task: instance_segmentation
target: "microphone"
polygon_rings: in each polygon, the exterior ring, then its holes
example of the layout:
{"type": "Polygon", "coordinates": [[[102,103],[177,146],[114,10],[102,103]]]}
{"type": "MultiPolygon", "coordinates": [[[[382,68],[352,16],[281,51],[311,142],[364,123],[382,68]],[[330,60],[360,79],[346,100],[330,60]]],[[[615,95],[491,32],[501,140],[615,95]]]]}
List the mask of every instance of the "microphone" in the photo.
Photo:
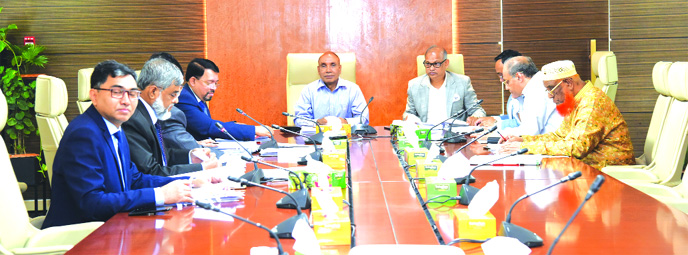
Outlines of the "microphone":
{"type": "Polygon", "coordinates": [[[477,141],[484,136],[496,130],[497,128],[496,124],[495,126],[490,127],[486,133],[484,133],[477,137],[473,139],[469,142],[464,145],[454,152],[454,154],[458,153],[463,149],[473,143],[477,141]]]}
{"type": "Polygon", "coordinates": [[[359,117],[360,121],[360,123],[355,125],[351,127],[351,132],[355,134],[364,134],[362,135],[369,134],[376,134],[377,132],[373,127],[367,124],[363,124],[363,116],[366,108],[368,108],[368,106],[373,100],[375,98],[371,96],[369,100],[361,113],[359,117]]]}
{"type": "MultiPolygon", "coordinates": [[[[241,176],[241,178],[253,181],[254,182],[265,182],[266,178],[264,177],[264,173],[262,169],[258,168],[257,164],[254,161],[254,170],[246,173],[245,174],[241,176]]],[[[247,149],[234,137],[228,132],[226,130],[222,124],[218,122],[215,122],[215,126],[223,133],[228,136],[233,140],[242,148],[247,152],[249,156],[253,154],[247,149]]]]}
{"type": "Polygon", "coordinates": [[[543,245],[543,240],[536,234],[524,228],[514,224],[510,223],[513,210],[517,203],[531,196],[551,188],[565,182],[573,180],[581,176],[582,174],[580,170],[576,172],[572,173],[567,176],[562,178],[557,182],[547,186],[535,192],[528,194],[522,196],[513,203],[506,217],[506,220],[502,222],[498,235],[503,236],[516,238],[522,243],[531,248],[535,247],[539,247],[543,245]]]}
{"type": "Polygon", "coordinates": [[[528,148],[523,148],[518,151],[491,161],[481,164],[471,169],[469,173],[463,178],[465,183],[461,186],[459,203],[463,205],[469,205],[474,196],[475,196],[480,189],[473,187],[469,185],[470,179],[471,174],[478,168],[482,166],[487,165],[500,160],[510,157],[528,152],[528,148]]]}
{"type": "Polygon", "coordinates": [[[241,221],[257,227],[262,229],[268,231],[272,238],[276,240],[277,244],[278,254],[283,255],[288,255],[288,253],[284,252],[281,243],[277,237],[275,233],[266,227],[258,223],[256,223],[247,219],[231,213],[226,212],[215,206],[209,203],[203,202],[197,200],[195,203],[198,206],[205,209],[221,213],[232,217],[241,221]]]}
{"type": "MultiPolygon", "coordinates": [[[[304,220],[308,223],[308,216],[302,212],[299,205],[294,208],[297,210],[297,215],[291,217],[280,223],[273,228],[272,231],[275,232],[277,237],[282,238],[293,238],[292,234],[294,226],[298,220],[304,220]]],[[[298,204],[297,200],[292,195],[287,192],[271,187],[257,183],[249,181],[245,179],[231,176],[227,176],[228,180],[239,183],[248,187],[254,186],[259,187],[280,193],[284,194],[292,200],[294,204],[298,204]]]]}
{"type": "Polygon", "coordinates": [[[261,123],[256,120],[238,108],[236,108],[236,111],[241,114],[247,117],[253,121],[257,123],[266,129],[267,129],[270,134],[270,136],[271,140],[267,142],[261,143],[260,147],[258,148],[261,150],[268,148],[278,148],[278,145],[271,130],[268,127],[261,123]]]}
{"type": "MultiPolygon", "coordinates": [[[[476,106],[480,106],[483,101],[483,99],[479,99],[481,100],[476,101],[476,103],[472,106],[462,111],[457,117],[453,119],[449,126],[448,132],[445,134],[445,138],[447,137],[451,137],[455,134],[452,131],[453,125],[456,119],[457,119],[462,115],[466,113],[470,110],[476,107],[476,106]]],[[[455,143],[466,142],[459,139],[450,139],[449,142],[451,143],[455,143]]]]}
{"type": "Polygon", "coordinates": [[[433,129],[438,126],[450,119],[456,118],[464,112],[466,111],[464,109],[463,111],[457,112],[457,113],[452,115],[448,118],[440,122],[433,126],[428,130],[428,134],[425,139],[424,144],[423,146],[428,149],[431,147],[431,141],[429,140],[430,134],[432,130],[433,129]]]}
{"type": "MultiPolygon", "coordinates": [[[[479,133],[484,131],[484,128],[478,128],[474,130],[469,132],[457,134],[457,135],[449,137],[447,137],[441,140],[441,143],[438,145],[441,147],[443,143],[448,142],[453,139],[461,137],[464,137],[475,133],[479,133]]],[[[465,138],[463,139],[464,141],[462,142],[465,142],[465,138]]]]}
{"type": "MultiPolygon", "coordinates": [[[[315,151],[309,155],[314,159],[320,161],[322,161],[322,155],[315,142],[309,137],[301,134],[284,128],[279,126],[280,125],[273,124],[272,127],[279,130],[299,136],[303,137],[311,141],[314,147],[315,151]]],[[[307,161],[305,158],[301,161],[305,162],[307,161]]]]}
{"type": "MultiPolygon", "coordinates": [[[[261,161],[254,159],[249,157],[241,156],[241,160],[242,159],[248,162],[258,163],[278,169],[286,171],[291,175],[295,176],[299,182],[300,188],[299,190],[291,193],[292,196],[298,201],[298,205],[303,209],[311,209],[311,200],[308,191],[305,187],[304,183],[298,174],[286,168],[261,161]]],[[[284,197],[277,202],[277,208],[290,209],[296,209],[297,205],[290,200],[286,202],[284,197]]]]}
{"type": "Polygon", "coordinates": [[[298,116],[285,112],[281,113],[285,116],[291,117],[293,118],[305,120],[314,123],[317,127],[319,132],[309,138],[311,138],[312,139],[308,141],[313,141],[318,144],[321,144],[324,137],[324,133],[321,128],[320,124],[315,120],[303,117],[298,116]]]}
{"type": "Polygon", "coordinates": [[[555,246],[558,242],[560,238],[575,218],[579,213],[585,203],[599,190],[600,186],[604,183],[605,179],[606,178],[602,175],[597,175],[597,176],[590,188],[585,198],[566,224],[560,233],[555,240],[554,240],[547,253],[547,255],[551,254],[552,251],[555,246]]]}

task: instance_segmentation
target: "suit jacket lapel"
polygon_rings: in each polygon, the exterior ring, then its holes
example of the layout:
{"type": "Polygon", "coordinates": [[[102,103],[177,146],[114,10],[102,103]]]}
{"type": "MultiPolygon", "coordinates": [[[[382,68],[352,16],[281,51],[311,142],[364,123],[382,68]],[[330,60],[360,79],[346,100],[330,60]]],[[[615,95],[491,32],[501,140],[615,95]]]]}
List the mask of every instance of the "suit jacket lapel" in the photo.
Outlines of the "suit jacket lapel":
{"type": "Polygon", "coordinates": [[[459,97],[459,101],[454,101],[454,96],[457,95],[456,87],[452,78],[449,72],[446,72],[446,86],[445,90],[446,94],[446,100],[447,116],[450,116],[455,112],[453,111],[454,107],[454,103],[456,102],[460,102],[461,98],[462,97],[459,97]]]}
{"type": "MultiPolygon", "coordinates": [[[[123,174],[125,179],[125,183],[129,183],[128,181],[130,178],[127,172],[123,169],[119,169],[117,151],[114,146],[112,136],[109,131],[102,117],[92,105],[85,113],[94,120],[97,126],[101,129],[103,138],[107,143],[111,153],[115,165],[123,174]]],[[[120,179],[119,172],[106,171],[111,179],[117,180],[116,183],[120,183],[120,179]]],[[[121,168],[125,168],[127,164],[126,159],[122,156],[121,168]]],[[[127,188],[122,187],[123,191],[127,188]]]]}

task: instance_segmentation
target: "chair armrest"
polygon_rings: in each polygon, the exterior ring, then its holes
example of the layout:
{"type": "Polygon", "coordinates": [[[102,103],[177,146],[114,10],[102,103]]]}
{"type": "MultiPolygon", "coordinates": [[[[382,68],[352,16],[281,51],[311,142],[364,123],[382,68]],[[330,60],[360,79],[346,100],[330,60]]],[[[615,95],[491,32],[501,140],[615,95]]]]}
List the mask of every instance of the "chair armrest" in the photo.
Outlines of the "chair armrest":
{"type": "Polygon", "coordinates": [[[43,223],[45,219],[45,216],[37,216],[39,217],[32,218],[31,217],[30,222],[35,228],[40,229],[42,228],[43,223]]]}
{"type": "Polygon", "coordinates": [[[26,248],[42,247],[55,246],[74,245],[80,241],[104,223],[102,222],[90,222],[86,223],[77,224],[47,228],[38,232],[27,241],[26,248]]]}

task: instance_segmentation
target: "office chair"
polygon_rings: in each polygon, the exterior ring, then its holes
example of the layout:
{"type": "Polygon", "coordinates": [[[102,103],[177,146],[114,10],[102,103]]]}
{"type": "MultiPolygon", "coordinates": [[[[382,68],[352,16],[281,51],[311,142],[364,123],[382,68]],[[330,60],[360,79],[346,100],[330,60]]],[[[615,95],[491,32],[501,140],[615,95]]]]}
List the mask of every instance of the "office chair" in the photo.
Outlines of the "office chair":
{"type": "Polygon", "coordinates": [[[94,68],[85,68],[78,71],[78,89],[77,93],[78,97],[76,103],[81,114],[89,108],[92,103],[90,97],[89,92],[91,88],[90,79],[94,68]]]}
{"type": "Polygon", "coordinates": [[[51,184],[52,176],[52,166],[59,143],[68,124],[67,120],[64,114],[66,110],[68,102],[67,90],[63,80],[55,77],[43,75],[39,75],[36,81],[36,100],[35,104],[36,118],[37,123],[40,134],[41,144],[44,153],[48,176],[51,184]]]}
{"type": "MultiPolygon", "coordinates": [[[[31,224],[22,196],[19,189],[16,185],[17,181],[7,150],[5,146],[0,146],[0,195],[0,203],[3,209],[0,212],[0,254],[61,254],[66,252],[82,239],[104,223],[100,222],[94,222],[55,227],[50,228],[43,230],[39,230],[31,224]]],[[[0,129],[4,128],[7,120],[7,104],[3,94],[0,92],[0,129]]],[[[4,140],[0,136],[0,143],[4,144],[4,140]]]]}
{"type": "Polygon", "coordinates": [[[604,91],[611,100],[614,101],[616,93],[618,86],[618,73],[616,57],[613,52],[609,51],[597,51],[592,55],[591,60],[591,68],[593,73],[596,77],[594,85],[604,91]]]}
{"type": "MultiPolygon", "coordinates": [[[[448,54],[447,58],[449,61],[449,65],[447,71],[459,74],[465,74],[464,69],[464,60],[462,54],[448,54]]],[[[425,67],[423,64],[425,57],[424,55],[418,55],[417,58],[417,72],[418,76],[421,76],[427,73],[425,71],[425,67]]]]}
{"type": "Polygon", "coordinates": [[[635,168],[631,167],[625,168],[621,166],[610,168],[603,168],[602,171],[623,182],[629,183],[654,183],[669,186],[675,186],[679,184],[688,146],[688,102],[688,82],[686,76],[688,73],[688,62],[676,62],[669,67],[668,76],[668,87],[670,95],[674,98],[670,105],[657,142],[655,155],[653,163],[644,168],[635,168]]]}
{"type": "MultiPolygon", "coordinates": [[[[318,64],[318,60],[322,53],[289,53],[287,56],[287,75],[286,80],[287,102],[287,112],[294,114],[295,110],[294,109],[300,97],[302,89],[308,84],[316,80],[320,79],[317,68],[318,64]]],[[[340,78],[356,83],[356,62],[355,53],[337,53],[340,59],[340,64],[342,67],[340,78]]],[[[292,118],[287,117],[289,125],[294,125],[292,118]]]]}

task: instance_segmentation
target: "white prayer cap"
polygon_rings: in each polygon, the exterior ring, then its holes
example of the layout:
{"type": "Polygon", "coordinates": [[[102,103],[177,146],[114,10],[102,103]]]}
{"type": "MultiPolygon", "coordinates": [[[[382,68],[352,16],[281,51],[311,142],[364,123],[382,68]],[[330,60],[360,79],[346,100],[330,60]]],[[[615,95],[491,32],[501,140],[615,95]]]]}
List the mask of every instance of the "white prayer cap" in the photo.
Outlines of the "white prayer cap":
{"type": "Polygon", "coordinates": [[[548,81],[561,79],[565,78],[570,77],[577,74],[574,63],[569,60],[560,60],[547,64],[542,67],[543,79],[544,81],[548,81]]]}

